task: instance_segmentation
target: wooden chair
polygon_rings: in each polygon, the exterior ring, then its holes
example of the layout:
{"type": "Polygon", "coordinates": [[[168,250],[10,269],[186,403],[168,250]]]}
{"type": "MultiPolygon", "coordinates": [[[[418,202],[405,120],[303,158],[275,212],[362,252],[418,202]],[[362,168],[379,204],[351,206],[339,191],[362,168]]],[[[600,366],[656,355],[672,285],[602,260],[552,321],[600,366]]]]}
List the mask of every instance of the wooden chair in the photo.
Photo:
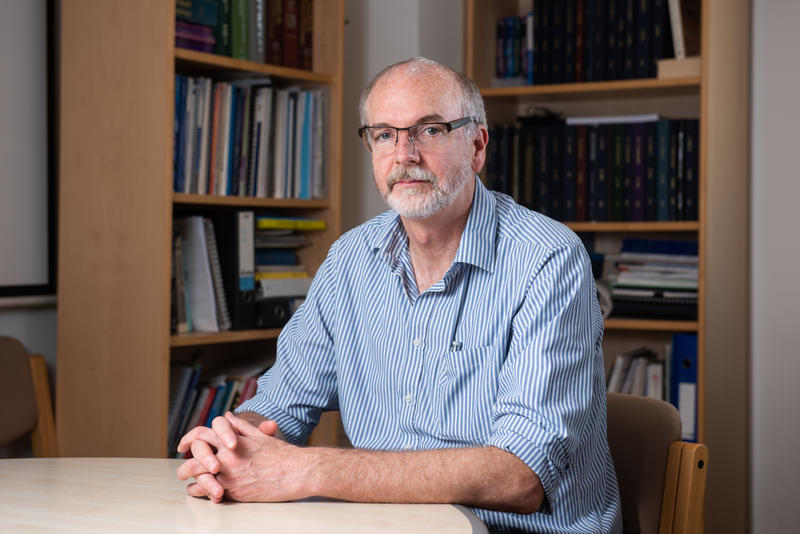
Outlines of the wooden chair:
{"type": "Polygon", "coordinates": [[[29,434],[34,455],[38,457],[55,457],[59,455],[46,364],[42,355],[29,355],[23,345],[16,339],[9,337],[0,337],[0,406],[3,406],[4,415],[0,431],[0,446],[5,446],[29,434]]]}
{"type": "Polygon", "coordinates": [[[675,407],[666,402],[637,396],[607,393],[608,442],[615,465],[620,490],[624,532],[639,534],[702,534],[704,530],[704,504],[708,454],[707,445],[681,441],[681,418],[675,407]]]}

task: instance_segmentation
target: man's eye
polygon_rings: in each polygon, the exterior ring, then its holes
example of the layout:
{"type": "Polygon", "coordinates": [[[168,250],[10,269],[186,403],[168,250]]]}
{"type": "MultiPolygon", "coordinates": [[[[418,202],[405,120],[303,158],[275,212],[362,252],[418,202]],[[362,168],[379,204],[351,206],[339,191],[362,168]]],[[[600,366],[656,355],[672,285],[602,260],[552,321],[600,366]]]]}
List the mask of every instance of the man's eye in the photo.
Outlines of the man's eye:
{"type": "Polygon", "coordinates": [[[380,130],[375,132],[372,139],[376,142],[384,142],[391,141],[394,137],[393,131],[389,130],[380,130]]]}
{"type": "Polygon", "coordinates": [[[427,137],[435,137],[444,134],[444,128],[440,125],[425,125],[421,131],[421,135],[427,137]]]}

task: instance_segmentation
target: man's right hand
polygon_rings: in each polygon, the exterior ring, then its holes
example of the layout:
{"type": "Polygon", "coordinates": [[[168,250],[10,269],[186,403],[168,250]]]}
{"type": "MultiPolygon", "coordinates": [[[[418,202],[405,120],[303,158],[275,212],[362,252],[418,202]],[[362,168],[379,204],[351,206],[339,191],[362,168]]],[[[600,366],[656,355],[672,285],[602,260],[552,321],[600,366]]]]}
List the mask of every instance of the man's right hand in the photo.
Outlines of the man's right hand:
{"type": "MultiPolygon", "coordinates": [[[[178,445],[177,450],[180,454],[191,450],[192,457],[184,462],[178,469],[177,475],[180,480],[194,478],[196,482],[187,486],[187,493],[196,497],[206,496],[211,500],[217,503],[221,502],[224,494],[224,487],[215,479],[215,474],[219,472],[220,465],[215,453],[223,447],[233,451],[238,444],[238,433],[226,417],[218,416],[212,422],[212,427],[198,426],[193,429],[183,436],[178,445]]],[[[246,418],[265,434],[272,436],[279,434],[276,422],[262,417],[256,414],[248,413],[246,418]]]]}

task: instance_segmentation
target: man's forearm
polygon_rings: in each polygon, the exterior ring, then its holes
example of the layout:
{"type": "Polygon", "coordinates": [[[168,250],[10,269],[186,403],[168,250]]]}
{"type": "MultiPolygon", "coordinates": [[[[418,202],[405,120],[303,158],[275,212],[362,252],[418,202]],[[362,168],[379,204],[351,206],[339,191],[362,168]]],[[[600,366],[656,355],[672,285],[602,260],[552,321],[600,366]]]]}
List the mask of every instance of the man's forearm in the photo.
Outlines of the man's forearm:
{"type": "Polygon", "coordinates": [[[539,477],[514,455],[493,447],[452,449],[406,452],[388,452],[317,448],[306,449],[313,461],[310,494],[356,502],[453,503],[517,513],[532,513],[538,510],[545,497],[539,477]]]}

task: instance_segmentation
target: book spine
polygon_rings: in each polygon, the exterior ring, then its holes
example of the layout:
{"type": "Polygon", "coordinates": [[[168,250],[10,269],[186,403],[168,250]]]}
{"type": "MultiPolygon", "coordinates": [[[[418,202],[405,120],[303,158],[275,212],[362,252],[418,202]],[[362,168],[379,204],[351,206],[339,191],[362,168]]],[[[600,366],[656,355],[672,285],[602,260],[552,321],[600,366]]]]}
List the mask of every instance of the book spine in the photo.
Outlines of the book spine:
{"type": "Polygon", "coordinates": [[[576,128],[576,139],[577,143],[576,152],[576,197],[575,201],[576,209],[575,221],[581,222],[587,220],[587,145],[588,141],[587,136],[587,125],[578,125],[576,128]]]}
{"type": "Polygon", "coordinates": [[[585,31],[586,26],[585,19],[585,0],[576,0],[575,7],[575,32],[574,47],[575,61],[574,70],[575,82],[581,82],[585,80],[584,70],[585,52],[585,31]]]}
{"type": "Polygon", "coordinates": [[[685,220],[685,196],[686,192],[685,183],[685,155],[686,121],[682,119],[677,121],[678,125],[677,152],[677,156],[676,169],[677,173],[676,202],[676,220],[685,220]]]}
{"type": "Polygon", "coordinates": [[[550,188],[550,171],[548,155],[548,150],[550,133],[548,126],[539,126],[536,128],[537,134],[537,162],[538,160],[536,179],[537,188],[536,199],[536,210],[545,215],[550,216],[550,210],[551,195],[550,188]]]}
{"type": "Polygon", "coordinates": [[[564,28],[562,49],[563,47],[563,56],[562,81],[565,83],[572,83],[576,82],[575,68],[576,58],[576,24],[577,20],[576,9],[577,0],[567,0],[564,4],[564,13],[563,24],[564,28]]]}
{"type": "Polygon", "coordinates": [[[295,68],[299,68],[299,22],[298,18],[299,12],[298,4],[299,0],[283,0],[283,37],[282,46],[283,60],[282,64],[287,67],[295,68]]]}
{"type": "Polygon", "coordinates": [[[623,75],[625,79],[632,79],[636,77],[636,47],[637,49],[636,29],[638,0],[625,0],[624,11],[625,26],[624,37],[624,47],[625,51],[624,70],[623,75]]]}
{"type": "Polygon", "coordinates": [[[564,43],[565,27],[564,22],[565,13],[564,11],[565,3],[562,1],[551,2],[551,11],[550,15],[551,19],[550,29],[551,35],[550,39],[551,51],[551,83],[564,83],[564,43]]]}
{"type": "Polygon", "coordinates": [[[624,152],[625,148],[624,137],[624,127],[621,125],[613,125],[611,128],[613,132],[613,152],[614,156],[613,173],[613,184],[612,217],[614,221],[625,221],[625,209],[624,205],[625,191],[625,167],[624,152]]]}
{"type": "Polygon", "coordinates": [[[608,147],[609,143],[609,125],[597,125],[596,154],[596,201],[595,210],[597,221],[606,221],[610,220],[611,200],[610,160],[608,147]]]}
{"type": "Polygon", "coordinates": [[[281,65],[283,61],[282,40],[283,42],[283,0],[266,0],[267,13],[266,18],[266,37],[267,43],[265,48],[267,64],[281,65]]]}
{"type": "Polygon", "coordinates": [[[598,182],[597,178],[598,172],[597,144],[598,130],[598,126],[592,125],[588,127],[587,187],[587,217],[589,221],[598,221],[597,205],[598,195],[598,182]]]}
{"type": "Polygon", "coordinates": [[[209,27],[214,28],[218,20],[218,3],[212,0],[177,0],[176,3],[175,13],[176,19],[187,21],[209,27]]]}
{"type": "Polygon", "coordinates": [[[652,58],[650,62],[648,76],[652,78],[657,77],[657,68],[658,60],[665,58],[673,57],[671,36],[669,32],[670,28],[667,4],[667,0],[653,0],[653,5],[651,6],[652,28],[652,39],[651,54],[652,58]]]}
{"type": "Polygon", "coordinates": [[[644,183],[645,179],[645,128],[644,123],[640,123],[632,125],[632,139],[633,189],[631,221],[643,221],[645,210],[645,187],[644,183]]]}
{"type": "Polygon", "coordinates": [[[254,62],[265,63],[265,37],[264,0],[248,0],[248,59],[254,62]]]}
{"type": "Polygon", "coordinates": [[[624,179],[624,187],[625,195],[623,199],[624,221],[633,221],[634,175],[634,147],[633,134],[631,125],[622,125],[623,133],[623,157],[624,179]]]}
{"type": "Polygon", "coordinates": [[[659,221],[669,221],[669,178],[670,124],[669,120],[663,119],[657,122],[657,190],[656,194],[657,206],[657,214],[656,219],[659,221]]]}
{"type": "Polygon", "coordinates": [[[313,4],[312,0],[301,0],[299,8],[299,57],[300,61],[299,68],[307,70],[312,70],[313,66],[313,4]]]}
{"type": "Polygon", "coordinates": [[[644,219],[648,221],[653,221],[657,220],[657,211],[658,207],[657,200],[657,132],[658,123],[654,122],[645,123],[645,152],[644,156],[645,176],[645,183],[644,187],[645,191],[644,219]]]}
{"type": "Polygon", "coordinates": [[[247,60],[249,55],[248,26],[248,0],[231,0],[231,57],[238,59],[247,60]]]}
{"type": "Polygon", "coordinates": [[[521,136],[524,154],[523,159],[523,164],[522,179],[524,182],[522,189],[523,200],[522,204],[529,209],[534,209],[536,191],[535,187],[536,167],[537,162],[536,157],[536,147],[535,128],[530,124],[521,124],[521,136]]]}
{"type": "Polygon", "coordinates": [[[605,51],[606,51],[606,70],[604,79],[609,80],[621,79],[622,65],[623,58],[620,57],[620,43],[623,39],[624,32],[620,30],[620,22],[624,31],[624,18],[619,9],[621,5],[621,0],[606,0],[607,4],[607,14],[606,25],[607,35],[605,51]]]}
{"type": "Polygon", "coordinates": [[[226,56],[231,56],[231,35],[230,24],[231,0],[219,0],[219,5],[218,20],[215,29],[215,40],[214,53],[226,56]]]}
{"type": "Polygon", "coordinates": [[[564,191],[563,198],[563,212],[562,216],[564,221],[574,221],[577,219],[576,196],[576,146],[577,126],[570,125],[564,127],[564,141],[562,158],[564,191]]]}
{"type": "Polygon", "coordinates": [[[652,36],[653,32],[651,8],[652,0],[635,0],[637,4],[637,10],[636,12],[637,22],[634,30],[636,42],[636,53],[635,78],[645,78],[649,77],[652,70],[652,66],[654,62],[652,58],[652,36]]]}
{"type": "Polygon", "coordinates": [[[684,139],[685,148],[684,153],[684,219],[690,221],[698,221],[698,202],[699,158],[698,154],[699,150],[699,122],[695,119],[688,119],[686,122],[686,131],[684,139]]]}

